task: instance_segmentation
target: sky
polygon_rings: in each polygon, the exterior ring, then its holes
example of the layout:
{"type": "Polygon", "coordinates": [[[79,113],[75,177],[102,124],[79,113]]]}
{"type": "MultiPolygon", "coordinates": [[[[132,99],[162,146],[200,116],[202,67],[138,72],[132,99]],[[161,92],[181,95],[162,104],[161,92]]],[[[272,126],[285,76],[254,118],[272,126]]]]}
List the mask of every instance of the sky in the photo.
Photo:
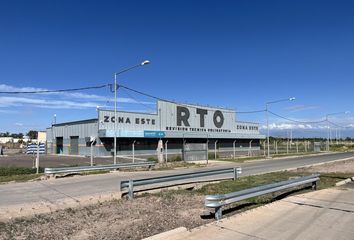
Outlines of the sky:
{"type": "MultiPolygon", "coordinates": [[[[323,120],[326,114],[347,111],[352,113],[330,116],[331,121],[347,128],[331,127],[344,136],[354,136],[354,112],[352,92],[354,88],[354,1],[290,1],[246,1],[154,1],[65,1],[36,1],[0,0],[0,91],[20,91],[46,89],[50,90],[101,85],[113,83],[113,73],[148,59],[151,63],[118,76],[118,83],[166,99],[184,102],[232,108],[242,112],[264,109],[266,102],[295,96],[296,100],[268,105],[271,111],[287,118],[299,121],[314,121],[323,120]]],[[[25,132],[31,129],[43,130],[51,125],[55,113],[57,122],[63,122],[97,117],[96,107],[113,108],[113,93],[107,88],[58,94],[0,94],[0,132],[25,132]]],[[[271,115],[269,121],[272,136],[288,136],[292,130],[294,136],[327,136],[324,124],[305,124],[293,122],[271,115]]],[[[119,88],[118,93],[118,110],[150,112],[156,111],[155,100],[119,88]]],[[[263,112],[250,114],[236,114],[237,120],[259,122],[263,133],[265,129],[266,118],[263,112]]]]}

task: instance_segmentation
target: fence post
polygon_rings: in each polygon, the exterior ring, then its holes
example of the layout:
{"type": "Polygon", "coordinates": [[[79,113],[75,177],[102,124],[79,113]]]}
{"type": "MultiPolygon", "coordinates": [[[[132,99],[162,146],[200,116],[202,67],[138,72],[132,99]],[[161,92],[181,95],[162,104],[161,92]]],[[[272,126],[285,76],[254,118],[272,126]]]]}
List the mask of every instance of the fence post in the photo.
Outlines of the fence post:
{"type": "Polygon", "coordinates": [[[168,153],[168,147],[167,143],[168,145],[168,140],[166,140],[165,145],[165,154],[166,164],[168,161],[168,157],[167,159],[168,153]]]}
{"type": "Polygon", "coordinates": [[[134,196],[133,187],[133,180],[129,180],[128,194],[128,198],[131,200],[132,200],[134,196]]]}
{"type": "Polygon", "coordinates": [[[287,140],[287,154],[289,154],[289,140],[287,140]]]}
{"type": "Polygon", "coordinates": [[[132,149],[133,159],[133,163],[135,163],[135,144],[136,140],[134,140],[132,144],[132,149]]]}
{"type": "Polygon", "coordinates": [[[305,151],[306,153],[307,151],[307,142],[304,143],[305,151]]]}
{"type": "Polygon", "coordinates": [[[235,147],[236,141],[235,139],[233,142],[233,159],[235,159],[235,153],[236,151],[235,149],[236,145],[235,147]]]}
{"type": "Polygon", "coordinates": [[[216,140],[214,146],[214,154],[215,156],[214,157],[216,161],[217,158],[217,144],[218,140],[216,140]]]}
{"type": "Polygon", "coordinates": [[[298,141],[296,141],[296,148],[297,154],[299,152],[298,145],[298,141]]]}
{"type": "Polygon", "coordinates": [[[275,154],[279,154],[278,153],[277,141],[275,139],[274,144],[275,150],[275,154]]]}
{"type": "Polygon", "coordinates": [[[40,144],[38,141],[37,146],[37,153],[35,167],[36,165],[36,172],[38,175],[39,171],[39,154],[40,144]]]}
{"type": "Polygon", "coordinates": [[[209,138],[206,143],[206,163],[208,166],[209,154],[209,138]]]}
{"type": "Polygon", "coordinates": [[[251,145],[253,140],[250,140],[249,144],[249,148],[248,155],[251,156],[252,156],[252,151],[251,148],[252,150],[252,145],[251,145]]]}
{"type": "Polygon", "coordinates": [[[266,156],[266,146],[265,148],[266,144],[266,141],[264,141],[263,144],[263,150],[264,154],[262,155],[266,156]]]}
{"type": "Polygon", "coordinates": [[[90,166],[93,166],[93,142],[94,144],[93,140],[90,144],[90,166]]]}

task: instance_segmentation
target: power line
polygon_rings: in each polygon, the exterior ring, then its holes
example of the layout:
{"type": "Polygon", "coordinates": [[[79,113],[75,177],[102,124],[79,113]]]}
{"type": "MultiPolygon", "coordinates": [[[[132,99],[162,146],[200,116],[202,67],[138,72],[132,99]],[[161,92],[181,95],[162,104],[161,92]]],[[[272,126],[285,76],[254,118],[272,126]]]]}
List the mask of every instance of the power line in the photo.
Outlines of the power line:
{"type": "Polygon", "coordinates": [[[288,118],[280,115],[268,110],[268,112],[275,116],[276,116],[285,120],[298,123],[307,124],[314,124],[323,123],[327,121],[328,120],[312,121],[300,121],[288,118]]]}
{"type": "Polygon", "coordinates": [[[327,121],[327,122],[337,127],[342,128],[352,128],[349,126],[342,126],[328,120],[327,121]]]}
{"type": "Polygon", "coordinates": [[[266,112],[266,111],[264,108],[263,110],[259,110],[249,111],[236,111],[236,113],[241,114],[250,114],[255,113],[266,112]]]}
{"type": "MultiPolygon", "coordinates": [[[[134,92],[147,97],[153,98],[153,99],[167,102],[175,104],[192,108],[199,108],[190,104],[181,103],[174,101],[166,99],[161,98],[144,92],[122,85],[118,85],[118,87],[134,92]]],[[[256,113],[265,112],[265,110],[247,111],[243,112],[239,112],[232,110],[223,108],[223,111],[229,113],[234,113],[247,114],[256,113]]],[[[216,108],[217,107],[205,106],[204,107],[212,108],[216,108]]]]}
{"type": "MultiPolygon", "coordinates": [[[[118,87],[129,90],[130,91],[140,94],[147,97],[153,98],[153,99],[167,102],[175,104],[182,106],[184,106],[192,108],[199,108],[190,104],[181,103],[174,101],[154,96],[150,94],[146,93],[130,88],[123,85],[118,85],[118,87]]],[[[231,113],[235,113],[235,111],[228,109],[223,108],[223,111],[226,112],[231,113]]],[[[214,108],[216,107],[204,106],[210,108],[214,108]]]]}
{"type": "Polygon", "coordinates": [[[65,92],[80,91],[94,89],[100,89],[109,86],[108,84],[104,84],[106,85],[91,86],[87,87],[75,88],[66,89],[48,90],[44,90],[26,91],[0,91],[0,94],[32,94],[49,93],[65,92]]]}
{"type": "Polygon", "coordinates": [[[142,102],[138,100],[127,91],[126,89],[122,88],[121,88],[129,97],[141,105],[151,110],[156,111],[156,108],[153,108],[142,102]]]}

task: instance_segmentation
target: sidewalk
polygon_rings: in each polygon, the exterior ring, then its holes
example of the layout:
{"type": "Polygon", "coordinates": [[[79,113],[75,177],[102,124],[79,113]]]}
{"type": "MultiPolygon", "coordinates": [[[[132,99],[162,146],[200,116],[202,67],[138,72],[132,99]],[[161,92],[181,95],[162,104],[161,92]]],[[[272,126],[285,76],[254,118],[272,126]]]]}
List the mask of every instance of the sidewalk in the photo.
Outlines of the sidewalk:
{"type": "MultiPolygon", "coordinates": [[[[239,214],[233,216],[189,231],[181,231],[173,236],[169,236],[168,239],[173,240],[214,239],[218,240],[251,239],[317,239],[354,239],[354,183],[352,182],[342,187],[332,188],[289,197],[279,201],[239,214]]],[[[150,239],[161,239],[156,236],[150,239]]]]}

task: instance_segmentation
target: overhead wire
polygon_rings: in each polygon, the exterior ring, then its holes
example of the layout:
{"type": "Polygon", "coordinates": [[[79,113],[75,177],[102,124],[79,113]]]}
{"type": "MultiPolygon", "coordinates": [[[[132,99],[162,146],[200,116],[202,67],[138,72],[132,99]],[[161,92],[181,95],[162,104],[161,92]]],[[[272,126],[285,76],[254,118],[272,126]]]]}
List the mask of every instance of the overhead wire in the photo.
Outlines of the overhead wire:
{"type": "MultiPolygon", "coordinates": [[[[182,103],[177,102],[162,98],[143,92],[126,86],[120,84],[118,87],[119,88],[131,91],[138,94],[158,100],[176,104],[193,108],[197,108],[196,106],[188,104],[182,103]]],[[[329,121],[327,119],[315,121],[301,121],[282,116],[274,112],[268,110],[268,112],[273,115],[279,118],[289,121],[302,124],[319,124],[323,123],[328,122],[334,125],[345,128],[346,127],[341,126],[329,121]]],[[[227,112],[241,114],[250,114],[266,112],[267,110],[265,109],[259,109],[261,110],[247,111],[225,111],[227,112]]],[[[212,108],[213,107],[207,106],[204,107],[208,107],[212,108]]],[[[134,97],[133,99],[137,101],[134,97]]],[[[124,92],[128,93],[127,91],[124,92]]]]}
{"type": "Polygon", "coordinates": [[[306,124],[317,124],[326,122],[327,120],[311,121],[301,121],[288,118],[280,115],[268,110],[269,113],[273,115],[288,121],[299,123],[306,124]]]}
{"type": "MultiPolygon", "coordinates": [[[[156,100],[163,101],[171,103],[181,105],[179,106],[184,106],[192,108],[199,108],[195,106],[190,104],[184,103],[182,103],[166,99],[162,98],[146,93],[129,87],[119,84],[118,87],[137,93],[144,96],[152,98],[156,100]]],[[[250,113],[248,114],[255,113],[265,112],[265,110],[261,110],[251,111],[240,112],[226,108],[222,108],[224,112],[233,113],[239,113],[243,114],[250,113]]],[[[203,106],[206,107],[211,108],[215,108],[217,107],[207,106],[203,106]]]]}
{"type": "Polygon", "coordinates": [[[342,128],[352,128],[349,126],[344,126],[340,125],[328,120],[326,120],[327,122],[337,127],[342,128]]]}
{"type": "MultiPolygon", "coordinates": [[[[23,91],[0,91],[0,94],[32,94],[51,93],[66,92],[79,91],[95,89],[101,89],[109,86],[112,91],[113,84],[106,84],[102,85],[90,86],[86,87],[76,88],[61,89],[51,90],[43,89],[45,90],[23,91]]],[[[134,97],[127,91],[129,91],[148,97],[158,100],[189,107],[196,108],[198,107],[190,104],[182,103],[158,97],[138,90],[120,84],[117,85],[117,89],[121,88],[126,94],[138,103],[145,107],[155,111],[157,110],[138,100],[134,97]]],[[[285,120],[298,123],[307,124],[318,124],[327,122],[335,126],[342,128],[351,128],[348,126],[342,126],[332,122],[327,119],[323,120],[315,121],[301,121],[288,118],[268,110],[270,114],[285,120]]],[[[250,111],[236,111],[225,108],[223,108],[224,113],[225,112],[241,114],[252,114],[257,113],[266,112],[267,110],[265,109],[250,111]]],[[[203,107],[214,108],[210,106],[205,106],[203,107]]]]}
{"type": "Polygon", "coordinates": [[[264,110],[260,110],[248,111],[236,111],[236,113],[241,114],[248,114],[257,113],[266,112],[266,109],[262,109],[264,110]]]}
{"type": "Polygon", "coordinates": [[[156,111],[156,108],[154,108],[150,106],[149,106],[141,101],[140,101],[130,94],[126,89],[122,88],[120,89],[123,90],[125,93],[126,94],[137,103],[151,110],[156,111]]]}
{"type": "Polygon", "coordinates": [[[102,85],[92,86],[77,88],[62,89],[52,90],[43,90],[25,91],[0,91],[0,94],[32,94],[49,93],[65,92],[80,91],[94,89],[99,89],[104,88],[109,86],[109,84],[106,84],[102,85]]]}

